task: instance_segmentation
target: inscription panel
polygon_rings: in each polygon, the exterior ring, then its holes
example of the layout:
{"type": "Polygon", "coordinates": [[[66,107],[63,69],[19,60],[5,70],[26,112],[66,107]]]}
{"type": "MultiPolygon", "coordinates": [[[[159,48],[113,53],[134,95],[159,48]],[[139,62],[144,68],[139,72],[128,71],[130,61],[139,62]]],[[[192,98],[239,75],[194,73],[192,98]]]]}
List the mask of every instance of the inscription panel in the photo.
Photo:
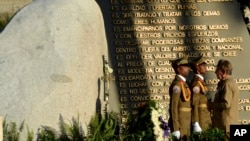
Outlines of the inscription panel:
{"type": "MultiPolygon", "coordinates": [[[[174,71],[171,66],[170,60],[185,56],[196,57],[202,54],[206,58],[208,72],[206,76],[206,81],[209,87],[210,96],[212,97],[216,90],[216,85],[218,81],[214,73],[216,64],[219,59],[229,59],[233,64],[234,68],[233,75],[237,83],[240,90],[239,108],[240,114],[240,123],[245,124],[250,121],[250,116],[248,113],[250,109],[249,102],[250,79],[249,76],[250,69],[247,65],[247,59],[250,52],[248,48],[249,39],[249,35],[238,6],[237,2],[233,0],[109,0],[109,6],[110,14],[108,15],[110,20],[106,20],[106,25],[113,25],[108,28],[109,48],[111,54],[111,58],[116,77],[121,110],[121,114],[125,117],[129,114],[137,114],[136,110],[140,105],[141,102],[152,100],[156,101],[160,109],[159,111],[167,120],[168,116],[169,96],[168,90],[171,83],[175,76],[174,71]]],[[[123,118],[124,123],[126,118],[123,118]]]]}

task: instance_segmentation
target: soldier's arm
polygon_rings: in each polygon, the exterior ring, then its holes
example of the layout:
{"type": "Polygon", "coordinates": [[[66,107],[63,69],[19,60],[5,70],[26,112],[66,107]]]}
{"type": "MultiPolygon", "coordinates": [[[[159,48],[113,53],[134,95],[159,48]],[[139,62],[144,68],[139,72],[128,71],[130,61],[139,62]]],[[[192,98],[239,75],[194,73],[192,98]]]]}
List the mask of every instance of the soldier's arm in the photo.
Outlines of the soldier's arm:
{"type": "Polygon", "coordinates": [[[193,106],[192,114],[193,112],[192,117],[192,122],[195,123],[193,122],[198,122],[199,118],[198,112],[199,100],[199,96],[200,90],[199,86],[194,86],[192,89],[193,96],[192,101],[192,108],[193,106]]]}
{"type": "Polygon", "coordinates": [[[234,94],[233,91],[233,85],[230,81],[226,81],[228,82],[224,83],[223,87],[223,91],[220,94],[222,95],[221,100],[221,102],[220,103],[216,103],[213,107],[213,109],[221,110],[226,109],[231,107],[232,99],[234,94]]]}
{"type": "Polygon", "coordinates": [[[173,88],[173,92],[171,102],[171,112],[172,116],[173,124],[174,131],[179,131],[180,129],[180,125],[178,119],[179,118],[178,115],[179,117],[178,112],[178,108],[179,108],[178,106],[180,98],[181,90],[180,86],[176,85],[173,88]]]}

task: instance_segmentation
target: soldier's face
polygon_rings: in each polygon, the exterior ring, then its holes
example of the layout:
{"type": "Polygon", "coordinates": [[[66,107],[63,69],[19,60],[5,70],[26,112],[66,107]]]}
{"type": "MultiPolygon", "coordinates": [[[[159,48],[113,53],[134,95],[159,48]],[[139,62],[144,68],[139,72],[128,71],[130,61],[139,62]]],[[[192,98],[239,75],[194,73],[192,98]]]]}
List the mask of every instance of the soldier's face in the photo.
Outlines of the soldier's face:
{"type": "Polygon", "coordinates": [[[201,64],[196,67],[199,74],[200,74],[204,75],[206,71],[206,64],[201,64]]]}
{"type": "Polygon", "coordinates": [[[190,69],[190,67],[188,66],[178,66],[178,70],[179,74],[185,77],[188,76],[190,69]]]}

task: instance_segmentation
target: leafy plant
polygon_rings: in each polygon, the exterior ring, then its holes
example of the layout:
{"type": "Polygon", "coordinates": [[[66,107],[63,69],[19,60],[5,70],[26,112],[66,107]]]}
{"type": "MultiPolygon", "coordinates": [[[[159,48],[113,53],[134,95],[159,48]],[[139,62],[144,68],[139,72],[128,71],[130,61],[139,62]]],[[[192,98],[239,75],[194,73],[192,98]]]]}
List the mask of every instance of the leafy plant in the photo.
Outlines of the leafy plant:
{"type": "Polygon", "coordinates": [[[224,139],[225,134],[224,131],[217,128],[210,128],[205,131],[200,133],[195,133],[193,132],[190,137],[190,140],[193,141],[223,141],[224,139]]]}
{"type": "Polygon", "coordinates": [[[118,118],[117,114],[112,112],[107,112],[104,116],[103,118],[102,115],[98,114],[97,114],[93,117],[92,118],[89,125],[89,129],[88,138],[87,140],[92,141],[118,141],[119,139],[119,133],[118,118]]]}
{"type": "MultiPolygon", "coordinates": [[[[61,115],[59,119],[59,131],[51,127],[47,126],[42,126],[38,129],[36,141],[41,141],[117,141],[121,140],[126,141],[156,141],[153,128],[155,128],[151,119],[152,107],[156,108],[155,102],[149,102],[147,103],[142,103],[141,107],[139,107],[139,113],[135,116],[131,116],[128,120],[127,127],[121,136],[119,130],[119,126],[118,116],[116,113],[110,112],[105,113],[105,115],[97,114],[93,117],[88,125],[89,126],[88,131],[86,136],[81,125],[79,121],[79,117],[73,118],[69,125],[65,122],[61,115]]],[[[224,131],[217,128],[211,128],[201,133],[191,133],[190,141],[224,141],[224,131]]],[[[20,134],[23,130],[24,124],[24,120],[21,124],[19,128],[14,122],[7,123],[4,118],[3,125],[3,131],[4,141],[20,141],[20,134]]],[[[33,132],[29,130],[27,125],[27,137],[26,141],[31,141],[35,138],[33,132]]],[[[170,140],[175,140],[171,134],[168,138],[170,140]]]]}
{"type": "Polygon", "coordinates": [[[85,138],[85,134],[79,120],[79,116],[76,118],[78,119],[72,118],[72,123],[70,124],[65,123],[62,116],[60,114],[60,123],[59,121],[60,129],[60,135],[59,140],[62,141],[83,141],[85,138]]]}
{"type": "Polygon", "coordinates": [[[56,130],[55,129],[48,126],[40,126],[42,127],[38,129],[37,137],[37,141],[58,141],[58,134],[56,130]]]}
{"type": "Polygon", "coordinates": [[[33,141],[34,137],[34,134],[32,130],[30,131],[29,127],[27,126],[29,125],[26,125],[27,131],[27,141],[33,141]]]}
{"type": "Polygon", "coordinates": [[[24,127],[24,120],[18,128],[15,122],[11,122],[7,123],[6,118],[5,118],[3,122],[3,140],[6,141],[19,141],[20,139],[20,133],[23,131],[24,127]]]}
{"type": "Polygon", "coordinates": [[[124,135],[123,140],[126,141],[141,141],[139,140],[148,141],[154,141],[155,139],[154,133],[153,131],[154,125],[152,121],[151,120],[151,115],[152,107],[154,108],[156,107],[156,103],[154,101],[150,101],[147,103],[141,103],[141,105],[138,109],[138,115],[134,115],[134,116],[129,115],[127,124],[127,128],[123,134],[124,135]]]}

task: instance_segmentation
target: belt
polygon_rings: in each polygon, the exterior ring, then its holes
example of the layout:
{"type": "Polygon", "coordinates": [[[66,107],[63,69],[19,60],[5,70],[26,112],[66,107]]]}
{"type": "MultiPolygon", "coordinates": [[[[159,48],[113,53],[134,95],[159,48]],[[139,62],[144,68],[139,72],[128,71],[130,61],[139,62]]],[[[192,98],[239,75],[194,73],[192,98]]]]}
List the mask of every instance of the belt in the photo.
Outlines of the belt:
{"type": "Polygon", "coordinates": [[[191,108],[180,108],[177,110],[184,112],[191,112],[191,108]]]}
{"type": "Polygon", "coordinates": [[[201,104],[197,107],[202,108],[207,108],[207,104],[201,104]]]}

